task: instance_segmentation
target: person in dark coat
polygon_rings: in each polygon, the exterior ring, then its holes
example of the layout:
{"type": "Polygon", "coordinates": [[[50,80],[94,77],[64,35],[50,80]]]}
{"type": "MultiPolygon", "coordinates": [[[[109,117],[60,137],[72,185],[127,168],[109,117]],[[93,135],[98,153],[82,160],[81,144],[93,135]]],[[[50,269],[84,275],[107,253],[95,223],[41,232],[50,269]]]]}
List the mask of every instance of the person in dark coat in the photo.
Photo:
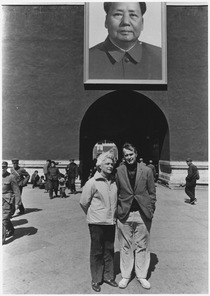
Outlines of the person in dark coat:
{"type": "Polygon", "coordinates": [[[39,189],[46,189],[46,180],[44,176],[42,175],[37,183],[39,187],[39,189]]]}
{"type": "Polygon", "coordinates": [[[38,186],[38,182],[40,178],[39,174],[38,176],[38,172],[39,171],[35,170],[31,177],[32,188],[34,188],[38,186]]]}
{"type": "MultiPolygon", "coordinates": [[[[19,161],[18,159],[14,159],[12,160],[13,168],[11,168],[11,174],[14,175],[15,178],[18,184],[20,192],[21,197],[22,195],[23,187],[27,186],[28,182],[30,178],[30,176],[28,172],[23,168],[19,166],[19,161]]],[[[25,213],[25,209],[21,198],[21,202],[18,209],[19,209],[19,213],[20,215],[25,213]]]]}
{"type": "Polygon", "coordinates": [[[187,157],[186,162],[188,166],[188,174],[186,177],[185,193],[190,197],[190,203],[194,206],[197,200],[195,197],[195,193],[196,181],[200,178],[199,176],[199,172],[196,166],[192,163],[192,159],[187,157]]]}
{"type": "Polygon", "coordinates": [[[16,180],[14,176],[7,171],[8,167],[8,163],[4,160],[2,163],[2,243],[4,243],[6,238],[7,237],[12,236],[14,233],[14,227],[10,219],[12,215],[13,211],[13,206],[16,210],[21,203],[20,192],[19,187],[16,180]]]}
{"type": "Polygon", "coordinates": [[[153,161],[151,160],[149,160],[149,164],[147,166],[152,169],[153,175],[154,177],[154,181],[156,178],[156,169],[154,165],[153,166],[153,161]]]}
{"type": "Polygon", "coordinates": [[[56,165],[55,161],[51,161],[50,167],[48,168],[47,177],[47,181],[49,189],[49,196],[51,200],[53,197],[53,190],[55,193],[55,197],[58,197],[59,179],[60,175],[61,175],[59,170],[56,166],[56,165]]]}
{"type": "Polygon", "coordinates": [[[89,49],[89,79],[125,79],[162,80],[162,50],[161,48],[138,40],[139,37],[143,28],[143,16],[146,11],[146,2],[105,2],[104,7],[106,14],[105,26],[108,31],[108,36],[105,41],[89,49]]]}
{"type": "Polygon", "coordinates": [[[66,170],[67,175],[68,179],[68,188],[70,188],[71,192],[72,193],[76,194],[76,190],[75,181],[78,176],[78,167],[76,163],[75,164],[74,159],[71,159],[69,164],[67,165],[66,170]]]}
{"type": "Polygon", "coordinates": [[[48,159],[47,161],[46,159],[46,162],[43,167],[44,177],[45,175],[45,180],[46,184],[45,185],[46,192],[47,194],[49,190],[48,186],[47,177],[48,169],[50,166],[51,162],[52,161],[48,159]]]}
{"type": "Polygon", "coordinates": [[[123,151],[125,163],[117,168],[116,179],[118,190],[117,220],[118,236],[120,247],[120,266],[122,279],[119,283],[119,288],[126,288],[131,278],[133,268],[135,268],[135,272],[137,279],[143,288],[148,289],[150,288],[150,284],[147,279],[148,270],[150,265],[150,253],[149,248],[150,234],[150,230],[155,209],[156,197],[156,192],[153,174],[151,169],[137,162],[137,150],[131,143],[125,143],[123,147],[123,151]],[[133,244],[135,244],[135,257],[133,250],[133,244]]]}
{"type": "Polygon", "coordinates": [[[139,161],[140,165],[146,166],[146,164],[143,159],[144,158],[140,158],[139,161]]]}

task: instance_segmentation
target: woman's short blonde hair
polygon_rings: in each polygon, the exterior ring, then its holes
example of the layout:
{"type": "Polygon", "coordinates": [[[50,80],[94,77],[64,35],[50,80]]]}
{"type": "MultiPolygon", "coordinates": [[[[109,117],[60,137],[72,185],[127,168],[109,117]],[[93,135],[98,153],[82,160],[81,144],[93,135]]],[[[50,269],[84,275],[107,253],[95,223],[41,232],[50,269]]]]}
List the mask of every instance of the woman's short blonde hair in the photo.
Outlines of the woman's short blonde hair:
{"type": "Polygon", "coordinates": [[[96,165],[97,167],[101,165],[106,159],[112,159],[114,164],[115,164],[116,161],[113,150],[109,150],[109,151],[101,153],[98,157],[97,160],[96,165]]]}

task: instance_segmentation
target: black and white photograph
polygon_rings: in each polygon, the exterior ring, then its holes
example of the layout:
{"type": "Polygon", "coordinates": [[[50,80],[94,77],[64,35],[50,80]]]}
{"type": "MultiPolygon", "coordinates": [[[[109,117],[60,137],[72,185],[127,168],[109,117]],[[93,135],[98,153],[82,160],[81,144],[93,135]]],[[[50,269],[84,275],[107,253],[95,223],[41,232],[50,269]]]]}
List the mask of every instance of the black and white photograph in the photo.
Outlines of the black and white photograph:
{"type": "Polygon", "coordinates": [[[85,27],[84,80],[85,83],[112,83],[153,84],[167,84],[167,51],[166,28],[166,10],[165,3],[161,2],[104,2],[92,2],[85,5],[85,27]]]}
{"type": "Polygon", "coordinates": [[[1,263],[1,295],[197,295],[209,295],[209,200],[208,59],[208,2],[125,2],[33,0],[1,0],[1,92],[2,230],[1,263]]]}

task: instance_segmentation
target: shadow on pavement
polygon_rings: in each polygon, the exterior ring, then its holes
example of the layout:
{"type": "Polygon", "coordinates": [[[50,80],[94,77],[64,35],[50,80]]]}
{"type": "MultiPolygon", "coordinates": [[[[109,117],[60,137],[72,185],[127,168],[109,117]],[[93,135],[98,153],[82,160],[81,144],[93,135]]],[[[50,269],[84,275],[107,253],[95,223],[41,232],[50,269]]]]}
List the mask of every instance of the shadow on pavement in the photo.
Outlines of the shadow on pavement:
{"type": "Polygon", "coordinates": [[[23,214],[18,214],[14,215],[16,214],[12,215],[12,218],[16,218],[17,217],[22,216],[29,213],[34,212],[42,211],[42,209],[34,208],[25,208],[25,213],[23,214]]]}
{"type": "Polygon", "coordinates": [[[151,260],[150,258],[150,264],[148,272],[148,274],[147,278],[150,278],[151,277],[151,273],[155,270],[156,266],[157,265],[159,261],[157,255],[155,253],[151,253],[150,256],[151,260]]]}
{"type": "Polygon", "coordinates": [[[37,233],[38,229],[34,227],[28,227],[24,228],[16,228],[15,231],[14,235],[8,239],[6,240],[4,244],[8,244],[15,240],[20,238],[24,236],[26,236],[33,235],[37,233]]]}
{"type": "Polygon", "coordinates": [[[50,199],[65,199],[69,197],[70,197],[70,195],[66,195],[66,197],[61,197],[59,194],[58,196],[54,196],[50,199]]]}
{"type": "Polygon", "coordinates": [[[19,219],[21,220],[12,221],[13,226],[23,225],[24,224],[28,223],[28,220],[26,219],[19,219]]]}
{"type": "Polygon", "coordinates": [[[42,209],[34,208],[26,208],[25,210],[25,214],[32,213],[30,212],[35,212],[42,211],[42,209]]]}

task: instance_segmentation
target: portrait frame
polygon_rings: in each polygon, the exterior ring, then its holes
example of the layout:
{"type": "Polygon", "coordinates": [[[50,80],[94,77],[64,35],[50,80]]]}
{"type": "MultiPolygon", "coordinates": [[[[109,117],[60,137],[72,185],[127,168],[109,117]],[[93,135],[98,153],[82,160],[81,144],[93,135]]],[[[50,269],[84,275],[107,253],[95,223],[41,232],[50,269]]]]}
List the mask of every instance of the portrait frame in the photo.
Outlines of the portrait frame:
{"type": "Polygon", "coordinates": [[[99,43],[105,40],[103,36],[108,36],[108,34],[104,24],[105,24],[105,18],[106,14],[103,8],[103,2],[89,2],[85,3],[84,20],[84,83],[86,87],[100,85],[101,87],[107,85],[109,89],[113,85],[114,87],[119,86],[123,87],[124,85],[131,86],[138,89],[161,89],[162,85],[164,89],[167,85],[167,37],[166,33],[167,31],[166,8],[166,2],[147,2],[147,10],[144,16],[144,32],[149,19],[151,16],[148,15],[146,20],[146,14],[148,14],[148,3],[150,7],[150,15],[155,14],[157,25],[155,22],[153,17],[153,27],[155,27],[157,31],[153,32],[155,30],[151,27],[147,29],[150,33],[145,32],[143,39],[141,33],[139,40],[143,42],[149,43],[153,39],[152,35],[157,36],[154,41],[153,45],[161,47],[161,75],[160,79],[138,79],[116,78],[90,77],[90,73],[89,52],[90,48],[97,44],[97,40],[93,41],[96,36],[100,36],[101,39],[99,43]],[[97,22],[97,18],[100,22],[100,26],[96,24],[94,27],[94,22],[97,22]],[[145,38],[150,38],[150,40],[143,41],[145,38]],[[95,28],[97,28],[99,33],[96,33],[95,28]],[[103,18],[99,15],[103,13],[103,18]],[[153,13],[151,8],[153,4],[153,13]],[[159,5],[159,9],[157,9],[157,5],[159,5]],[[100,14],[98,15],[99,10],[100,14]]]}

